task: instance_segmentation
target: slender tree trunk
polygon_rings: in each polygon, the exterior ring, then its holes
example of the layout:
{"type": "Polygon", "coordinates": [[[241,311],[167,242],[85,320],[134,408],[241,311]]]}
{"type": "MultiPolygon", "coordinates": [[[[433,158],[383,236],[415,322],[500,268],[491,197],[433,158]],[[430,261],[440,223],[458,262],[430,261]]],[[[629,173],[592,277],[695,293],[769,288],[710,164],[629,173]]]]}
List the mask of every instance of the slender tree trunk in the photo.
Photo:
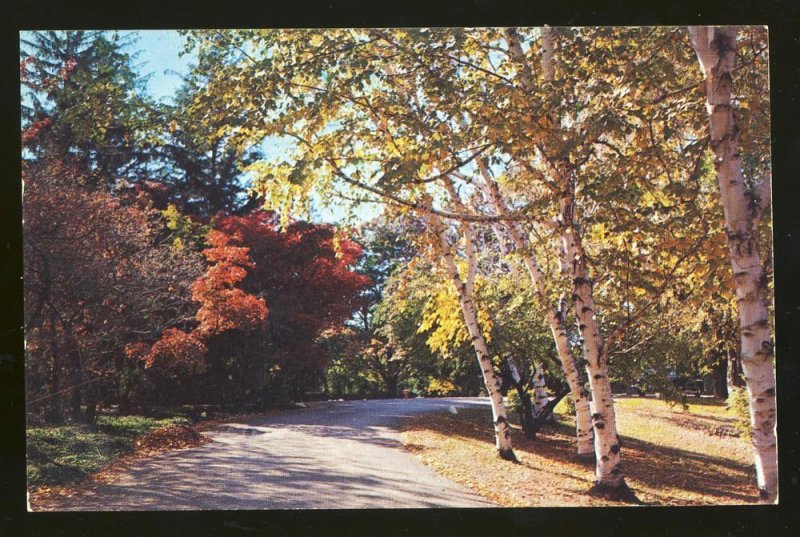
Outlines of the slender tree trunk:
{"type": "Polygon", "coordinates": [[[574,178],[569,162],[562,161],[559,172],[563,192],[559,202],[561,230],[559,256],[562,271],[572,279],[573,304],[578,328],[582,338],[583,356],[592,393],[591,416],[595,434],[596,478],[595,491],[628,500],[636,499],[625,482],[621,463],[620,448],[610,381],[608,374],[607,357],[598,323],[596,319],[593,298],[593,280],[589,278],[580,237],[574,222],[574,178]]]}
{"type": "MultiPolygon", "coordinates": [[[[556,307],[546,311],[546,319],[554,339],[559,359],[569,385],[576,409],[576,425],[577,453],[580,458],[588,459],[594,456],[594,437],[591,422],[590,398],[568,339],[565,319],[566,309],[564,301],[560,300],[556,307]]],[[[533,288],[540,300],[545,303],[549,300],[543,274],[535,258],[529,248],[528,242],[519,227],[514,222],[506,222],[505,226],[518,253],[521,254],[532,283],[533,288]]],[[[506,214],[507,208],[496,183],[483,159],[478,159],[478,166],[486,188],[486,193],[496,214],[506,214]]]]}
{"type": "MultiPolygon", "coordinates": [[[[610,381],[607,369],[607,358],[598,324],[595,317],[592,290],[593,283],[589,276],[574,218],[575,188],[576,178],[574,168],[565,156],[552,166],[552,171],[561,191],[559,197],[559,213],[560,241],[559,256],[562,272],[571,279],[574,309],[579,331],[583,340],[583,357],[590,384],[592,399],[591,405],[596,461],[596,483],[593,491],[629,501],[638,501],[625,483],[622,467],[610,381]]],[[[555,67],[553,59],[555,49],[553,29],[546,27],[542,29],[542,61],[543,83],[555,82],[555,67]]],[[[522,70],[520,82],[526,91],[534,91],[528,73],[530,69],[519,42],[519,38],[515,31],[507,31],[510,54],[522,70]]],[[[561,150],[559,137],[554,136],[552,140],[543,140],[554,156],[561,150]]],[[[550,118],[553,124],[559,125],[559,118],[550,118]]],[[[560,306],[561,313],[566,308],[560,306]]]]}
{"type": "Polygon", "coordinates": [[[520,415],[523,431],[526,438],[532,440],[535,438],[535,432],[533,428],[534,414],[531,398],[525,386],[525,380],[520,374],[517,368],[514,360],[512,356],[507,356],[506,361],[511,376],[512,382],[519,395],[521,406],[520,411],[520,415]]]}
{"type": "Polygon", "coordinates": [[[758,222],[769,204],[770,194],[769,178],[763,179],[756,192],[749,192],[742,176],[738,143],[739,129],[733,116],[731,99],[734,65],[737,47],[735,27],[698,27],[689,27],[689,33],[706,82],[706,97],[710,128],[710,146],[714,152],[718,182],[721,196],[739,313],[741,348],[740,359],[749,396],[755,463],[761,500],[766,503],[776,502],[778,494],[775,375],[773,363],[773,344],[770,332],[769,313],[769,293],[759,251],[758,222]]]}
{"type": "MultiPolygon", "coordinates": [[[[539,416],[549,401],[546,390],[546,386],[543,368],[539,362],[535,363],[536,370],[533,379],[533,390],[534,412],[536,416],[539,416]]],[[[547,421],[552,421],[552,414],[551,414],[547,421]]]]}
{"type": "Polygon", "coordinates": [[[71,385],[75,387],[71,389],[70,398],[70,402],[72,419],[77,422],[84,419],[82,408],[82,389],[80,386],[82,380],[80,355],[76,349],[69,352],[69,359],[68,361],[70,369],[69,380],[71,385]]]}
{"type": "Polygon", "coordinates": [[[457,291],[464,321],[472,341],[482,373],[485,386],[490,398],[494,425],[497,451],[502,459],[517,461],[513,451],[507,414],[502,398],[500,380],[495,373],[486,342],[479,327],[476,307],[474,301],[475,254],[472,235],[469,224],[463,223],[465,236],[468,267],[466,281],[462,281],[447,236],[446,229],[438,215],[429,213],[428,217],[431,228],[438,238],[447,273],[457,291]]]}
{"type": "Polygon", "coordinates": [[[719,356],[712,368],[712,377],[714,385],[714,396],[718,399],[724,400],[728,398],[727,377],[727,362],[725,358],[719,356]]]}
{"type": "Polygon", "coordinates": [[[727,349],[727,383],[729,392],[736,388],[744,387],[744,381],[742,380],[740,363],[736,351],[733,349],[727,349]]]}

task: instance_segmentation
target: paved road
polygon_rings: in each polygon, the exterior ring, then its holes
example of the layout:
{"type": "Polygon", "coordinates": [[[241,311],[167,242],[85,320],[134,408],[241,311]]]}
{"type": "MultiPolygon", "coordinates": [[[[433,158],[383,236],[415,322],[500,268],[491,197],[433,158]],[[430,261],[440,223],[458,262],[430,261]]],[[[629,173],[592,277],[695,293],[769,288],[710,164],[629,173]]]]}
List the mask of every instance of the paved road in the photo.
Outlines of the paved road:
{"type": "Polygon", "coordinates": [[[58,501],[56,510],[194,510],[354,508],[483,507],[492,507],[487,501],[439,475],[402,450],[397,427],[405,418],[421,413],[446,412],[477,405],[488,405],[488,399],[470,398],[379,400],[317,403],[312,407],[279,415],[226,424],[206,434],[214,441],[199,447],[165,453],[133,462],[112,482],[58,501]]]}

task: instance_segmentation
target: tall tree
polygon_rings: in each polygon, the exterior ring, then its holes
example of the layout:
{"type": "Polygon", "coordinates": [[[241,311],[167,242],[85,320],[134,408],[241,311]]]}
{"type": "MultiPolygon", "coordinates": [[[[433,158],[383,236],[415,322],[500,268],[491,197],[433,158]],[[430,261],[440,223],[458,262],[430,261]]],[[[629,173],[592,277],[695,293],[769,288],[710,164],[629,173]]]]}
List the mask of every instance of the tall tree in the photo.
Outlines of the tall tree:
{"type": "Polygon", "coordinates": [[[725,220],[725,226],[738,304],[741,345],[741,362],[748,391],[758,485],[762,501],[770,503],[778,500],[776,419],[775,376],[773,361],[773,343],[770,331],[770,294],[759,247],[759,225],[770,204],[771,188],[769,176],[746,178],[743,172],[740,140],[742,129],[734,113],[734,76],[737,51],[737,27],[689,27],[692,44],[705,78],[705,91],[709,122],[710,147],[714,154],[714,161],[725,220]]]}
{"type": "Polygon", "coordinates": [[[86,186],[97,189],[111,187],[121,180],[135,181],[143,176],[153,142],[147,139],[152,132],[153,109],[143,94],[143,80],[135,73],[130,39],[122,38],[118,33],[94,31],[38,31],[23,33],[21,40],[21,58],[20,75],[23,88],[22,118],[24,126],[47,120],[49,135],[38,139],[36,143],[28,144],[27,153],[35,158],[47,150],[51,158],[74,159],[86,186]]]}

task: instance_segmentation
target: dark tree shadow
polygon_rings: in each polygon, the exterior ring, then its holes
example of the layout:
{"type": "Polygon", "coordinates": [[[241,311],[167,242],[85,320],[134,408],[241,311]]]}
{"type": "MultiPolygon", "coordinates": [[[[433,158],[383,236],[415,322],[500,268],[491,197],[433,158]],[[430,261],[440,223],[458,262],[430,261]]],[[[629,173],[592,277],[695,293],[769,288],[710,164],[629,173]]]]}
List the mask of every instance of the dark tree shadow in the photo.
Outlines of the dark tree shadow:
{"type": "MultiPolygon", "coordinates": [[[[752,467],[729,459],[668,447],[621,435],[623,469],[631,481],[641,484],[649,488],[648,495],[653,496],[656,503],[691,503],[684,499],[677,498],[668,489],[677,489],[693,494],[703,495],[711,505],[716,498],[725,503],[757,503],[758,499],[755,493],[755,472],[752,467]],[[665,490],[662,495],[657,490],[665,490]]],[[[534,441],[526,440],[518,426],[512,430],[512,441],[516,450],[525,451],[559,463],[546,471],[558,473],[558,466],[583,466],[591,480],[594,464],[582,462],[577,458],[574,439],[574,427],[562,422],[554,422],[546,425],[541,431],[538,439],[534,441]]],[[[438,418],[451,422],[447,429],[449,433],[486,443],[488,449],[494,445],[490,411],[481,409],[465,411],[458,420],[446,415],[438,418]]],[[[415,423],[415,428],[421,428],[420,423],[415,423]]]]}

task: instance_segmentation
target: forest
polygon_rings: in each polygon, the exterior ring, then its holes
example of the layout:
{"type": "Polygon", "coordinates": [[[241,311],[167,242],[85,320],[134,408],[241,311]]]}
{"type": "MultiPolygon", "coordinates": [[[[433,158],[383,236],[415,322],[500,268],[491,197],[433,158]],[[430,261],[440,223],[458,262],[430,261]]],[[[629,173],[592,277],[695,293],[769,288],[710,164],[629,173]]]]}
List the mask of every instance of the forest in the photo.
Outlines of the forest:
{"type": "Polygon", "coordinates": [[[39,31],[22,33],[21,50],[26,413],[29,427],[96,426],[106,417],[258,413],[310,401],[487,396],[492,410],[483,433],[503,462],[520,462],[513,444],[517,429],[537,446],[556,409],[570,420],[573,456],[592,465],[594,495],[635,503],[614,407],[622,396],[656,397],[677,410],[708,400],[733,410],[744,438],[752,442],[753,490],[765,504],[778,500],[772,264],[769,60],[766,27],[468,28],[180,31],[191,66],[170,100],[153,98],[138,64],[136,36],[108,31],[39,31]]]}

